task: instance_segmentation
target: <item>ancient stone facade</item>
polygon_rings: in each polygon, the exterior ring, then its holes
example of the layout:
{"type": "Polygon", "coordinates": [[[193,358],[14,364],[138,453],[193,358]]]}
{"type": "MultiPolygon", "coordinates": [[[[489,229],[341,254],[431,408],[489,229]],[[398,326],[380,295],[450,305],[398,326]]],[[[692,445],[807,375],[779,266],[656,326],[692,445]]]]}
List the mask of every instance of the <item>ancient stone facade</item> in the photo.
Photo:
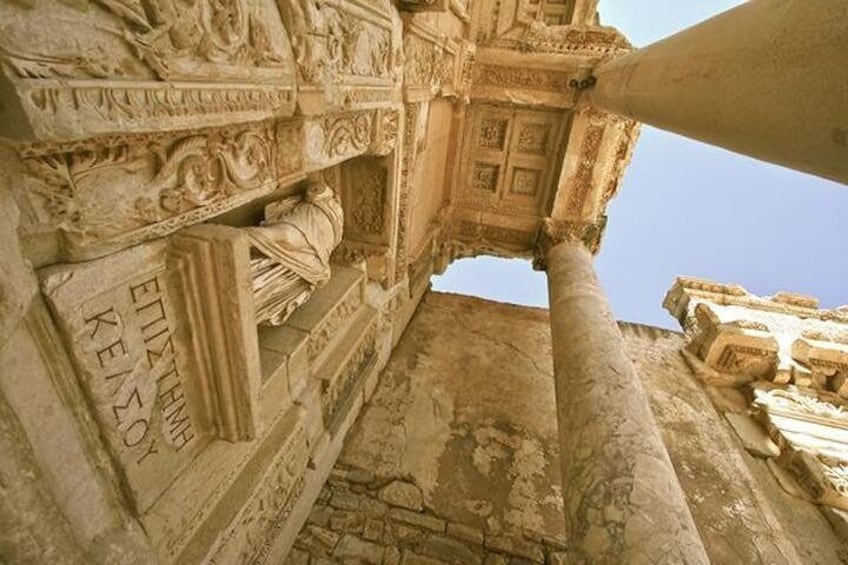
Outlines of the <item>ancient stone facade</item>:
{"type": "Polygon", "coordinates": [[[492,7],[464,0],[392,3],[387,0],[246,0],[47,2],[0,2],[0,138],[3,267],[0,288],[4,484],[21,485],[3,496],[3,560],[188,563],[280,562],[322,490],[346,436],[424,292],[431,274],[457,257],[488,253],[532,257],[541,221],[560,206],[575,220],[595,222],[614,193],[635,140],[636,122],[579,108],[569,79],[579,68],[630,50],[620,33],[597,24],[591,0],[492,7]],[[344,216],[317,226],[329,208],[311,208],[309,187],[325,186],[344,216]]]}
{"type": "MultiPolygon", "coordinates": [[[[14,563],[132,563],[429,562],[721,561],[731,554],[769,563],[813,554],[830,563],[840,550],[812,503],[830,505],[826,517],[840,529],[846,491],[841,443],[844,354],[840,312],[821,313],[799,296],[739,302],[765,320],[730,322],[683,281],[669,301],[691,335],[690,362],[710,386],[749,387],[770,438],[745,417],[726,417],[782,481],[805,498],[794,506],[780,499],[762,469],[745,470],[730,435],[714,434],[733,456],[720,475],[747,505],[731,520],[708,523],[720,498],[700,498],[710,463],[690,451],[659,388],[639,376],[613,318],[592,269],[607,217],[638,134],[638,122],[590,103],[597,70],[634,55],[625,37],[598,22],[595,0],[106,0],[86,1],[0,0],[0,532],[0,561],[14,563]],[[483,254],[532,259],[548,273],[552,315],[432,297],[402,340],[432,277],[455,259],[483,254]],[[761,539],[753,553],[734,535],[746,527],[761,539]],[[820,320],[784,332],[784,317],[820,320]],[[806,537],[787,544],[777,539],[792,528],[806,537]]],[[[692,392],[692,427],[716,422],[701,393],[692,392]]],[[[642,373],[652,373],[674,355],[653,343],[642,373]]],[[[674,373],[693,392],[697,384],[676,357],[674,373]]]]}

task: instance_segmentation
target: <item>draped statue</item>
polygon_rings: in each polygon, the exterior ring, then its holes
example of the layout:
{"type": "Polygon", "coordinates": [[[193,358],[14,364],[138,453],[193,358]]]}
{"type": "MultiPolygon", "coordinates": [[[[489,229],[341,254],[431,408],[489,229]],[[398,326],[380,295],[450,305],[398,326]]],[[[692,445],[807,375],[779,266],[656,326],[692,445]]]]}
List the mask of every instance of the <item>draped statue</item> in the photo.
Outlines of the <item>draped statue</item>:
{"type": "Polygon", "coordinates": [[[251,261],[254,301],[257,323],[269,325],[282,325],[295,309],[307,301],[316,288],[326,283],[331,276],[329,260],[332,252],[342,239],[343,223],[343,212],[339,201],[330,187],[322,181],[312,181],[303,197],[297,196],[276,201],[265,207],[265,220],[260,227],[247,228],[252,248],[251,261]]]}

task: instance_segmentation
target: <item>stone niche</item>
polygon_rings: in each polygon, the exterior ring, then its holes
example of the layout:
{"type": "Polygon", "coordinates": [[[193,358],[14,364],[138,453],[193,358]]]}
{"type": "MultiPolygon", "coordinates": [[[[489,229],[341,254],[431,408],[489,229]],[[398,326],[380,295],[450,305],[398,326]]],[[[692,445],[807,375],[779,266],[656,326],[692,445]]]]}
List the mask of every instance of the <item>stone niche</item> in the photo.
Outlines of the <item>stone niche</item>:
{"type": "Polygon", "coordinates": [[[364,262],[370,279],[388,285],[391,275],[391,242],[396,230],[392,221],[393,211],[396,205],[393,188],[396,181],[395,152],[388,155],[366,155],[346,161],[324,176],[336,187],[345,215],[343,240],[332,256],[336,261],[349,265],[353,265],[364,262]]]}
{"type": "Polygon", "coordinates": [[[88,263],[47,267],[40,272],[42,288],[66,344],[91,409],[142,522],[163,562],[198,562],[213,556],[226,562],[248,559],[273,528],[280,529],[303,489],[308,460],[317,457],[341,427],[377,364],[380,330],[378,312],[365,303],[365,272],[334,264],[330,281],[318,290],[282,326],[266,327],[256,325],[250,271],[250,244],[245,229],[205,223],[88,263]]]}

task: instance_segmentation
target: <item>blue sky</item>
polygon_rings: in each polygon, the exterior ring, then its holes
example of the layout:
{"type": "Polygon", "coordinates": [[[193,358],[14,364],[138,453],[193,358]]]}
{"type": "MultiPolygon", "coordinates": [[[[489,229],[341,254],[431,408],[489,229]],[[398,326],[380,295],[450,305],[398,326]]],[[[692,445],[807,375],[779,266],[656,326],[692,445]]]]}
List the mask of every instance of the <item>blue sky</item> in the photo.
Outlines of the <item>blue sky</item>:
{"type": "MultiPolygon", "coordinates": [[[[848,279],[848,238],[838,236],[848,216],[848,187],[759,161],[645,126],[619,193],[610,206],[608,228],[596,266],[617,318],[676,329],[676,322],[661,309],[662,297],[679,273],[741,284],[756,294],[768,295],[783,289],[817,296],[826,308],[848,303],[844,282],[848,279]]],[[[442,277],[434,277],[434,289],[491,298],[499,301],[547,307],[547,294],[544,274],[533,272],[528,262],[479,258],[456,261],[442,277]]],[[[601,0],[600,10],[603,23],[620,28],[636,46],[644,46],[743,2],[736,0],[601,0]]]]}

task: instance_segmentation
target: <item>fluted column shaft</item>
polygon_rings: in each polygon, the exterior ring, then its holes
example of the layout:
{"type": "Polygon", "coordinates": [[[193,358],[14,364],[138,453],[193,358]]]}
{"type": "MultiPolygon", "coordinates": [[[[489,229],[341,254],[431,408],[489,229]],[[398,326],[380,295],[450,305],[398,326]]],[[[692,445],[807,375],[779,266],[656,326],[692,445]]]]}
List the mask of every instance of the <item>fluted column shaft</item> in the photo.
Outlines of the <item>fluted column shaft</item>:
{"type": "Polygon", "coordinates": [[[594,271],[591,254],[581,241],[567,240],[551,247],[546,254],[552,334],[566,532],[574,562],[646,564],[663,563],[709,563],[708,559],[648,403],[645,392],[625,349],[625,344],[594,271]]]}
{"type": "Polygon", "coordinates": [[[846,0],[752,0],[670,37],[622,57],[607,61],[595,69],[596,85],[587,91],[590,105],[743,154],[848,184],[848,8],[846,0]]]}

